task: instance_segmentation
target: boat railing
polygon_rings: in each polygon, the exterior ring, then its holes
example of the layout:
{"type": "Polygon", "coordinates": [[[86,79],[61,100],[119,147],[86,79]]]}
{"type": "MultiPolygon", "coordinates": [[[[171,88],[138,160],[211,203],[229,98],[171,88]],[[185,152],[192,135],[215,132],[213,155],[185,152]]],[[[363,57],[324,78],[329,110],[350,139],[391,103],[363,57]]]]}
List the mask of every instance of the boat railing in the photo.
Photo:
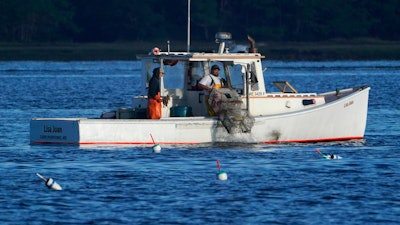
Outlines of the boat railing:
{"type": "Polygon", "coordinates": [[[269,93],[264,96],[269,97],[301,97],[299,98],[304,97],[316,97],[318,96],[317,93],[285,93],[277,92],[275,93],[269,93]]]}
{"type": "Polygon", "coordinates": [[[298,91],[287,81],[274,81],[273,83],[281,92],[286,93],[298,93],[298,91]]]}

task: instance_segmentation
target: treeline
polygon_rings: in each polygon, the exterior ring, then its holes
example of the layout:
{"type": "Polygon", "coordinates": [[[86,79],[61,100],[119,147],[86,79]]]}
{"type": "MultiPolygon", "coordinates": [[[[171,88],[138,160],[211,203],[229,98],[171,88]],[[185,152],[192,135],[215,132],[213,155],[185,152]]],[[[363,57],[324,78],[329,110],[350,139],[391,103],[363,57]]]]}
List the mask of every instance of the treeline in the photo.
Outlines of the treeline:
{"type": "MultiPolygon", "coordinates": [[[[319,41],[335,39],[346,39],[369,38],[385,40],[400,40],[400,0],[242,0],[191,0],[191,40],[208,41],[213,40],[215,32],[222,31],[229,31],[235,36],[242,36],[249,34],[261,41],[319,41]]],[[[0,42],[102,42],[126,41],[187,40],[187,0],[0,0],[0,42]]]]}

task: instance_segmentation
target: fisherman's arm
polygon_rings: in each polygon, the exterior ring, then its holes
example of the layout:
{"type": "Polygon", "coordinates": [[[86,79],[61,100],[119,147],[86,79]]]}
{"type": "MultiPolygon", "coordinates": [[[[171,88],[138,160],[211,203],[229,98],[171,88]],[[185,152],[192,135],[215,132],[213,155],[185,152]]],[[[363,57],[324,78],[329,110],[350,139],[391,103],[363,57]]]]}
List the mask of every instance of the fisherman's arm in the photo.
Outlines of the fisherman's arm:
{"type": "Polygon", "coordinates": [[[200,83],[199,82],[198,87],[201,89],[211,91],[212,89],[212,88],[207,86],[200,83]]]}

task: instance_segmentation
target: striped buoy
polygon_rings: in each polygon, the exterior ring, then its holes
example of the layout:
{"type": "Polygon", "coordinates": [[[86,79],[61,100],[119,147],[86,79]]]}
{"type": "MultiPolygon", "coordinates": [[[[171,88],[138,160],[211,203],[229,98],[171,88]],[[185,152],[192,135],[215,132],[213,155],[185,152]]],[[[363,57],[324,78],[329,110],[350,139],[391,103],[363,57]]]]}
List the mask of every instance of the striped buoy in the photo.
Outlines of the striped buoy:
{"type": "Polygon", "coordinates": [[[161,148],[160,144],[156,144],[156,143],[151,133],[150,132],[150,136],[154,145],[153,146],[152,148],[154,153],[159,153],[161,152],[161,148]]]}
{"type": "Polygon", "coordinates": [[[228,176],[226,172],[222,170],[221,171],[221,166],[218,159],[216,160],[218,168],[217,177],[218,180],[227,180],[228,178],[228,176]]]}
{"type": "Polygon", "coordinates": [[[338,155],[332,154],[327,154],[322,152],[318,149],[316,149],[316,152],[322,156],[324,158],[330,160],[337,160],[342,159],[342,157],[338,155]]]}
{"type": "Polygon", "coordinates": [[[52,190],[62,190],[61,186],[55,181],[51,178],[49,178],[47,179],[42,176],[38,173],[36,173],[37,176],[43,180],[48,188],[52,190]]]}
{"type": "Polygon", "coordinates": [[[155,144],[152,148],[153,148],[153,152],[156,153],[160,153],[161,151],[161,146],[159,144],[155,144]]]}
{"type": "Polygon", "coordinates": [[[226,172],[221,170],[219,172],[218,170],[217,176],[218,180],[227,180],[228,178],[228,176],[226,172]]]}

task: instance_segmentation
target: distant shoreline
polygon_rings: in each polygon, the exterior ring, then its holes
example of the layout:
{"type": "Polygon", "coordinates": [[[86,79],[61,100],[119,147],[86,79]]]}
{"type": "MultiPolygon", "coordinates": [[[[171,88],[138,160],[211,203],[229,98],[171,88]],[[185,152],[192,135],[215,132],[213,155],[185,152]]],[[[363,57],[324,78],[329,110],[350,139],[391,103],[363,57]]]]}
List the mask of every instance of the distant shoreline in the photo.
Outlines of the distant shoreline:
{"type": "MultiPolygon", "coordinates": [[[[136,60],[136,55],[145,54],[151,49],[156,46],[160,47],[163,51],[167,50],[166,43],[130,42],[117,42],[115,43],[28,43],[24,44],[16,43],[0,43],[0,61],[15,61],[24,60],[47,61],[90,61],[113,60],[125,60],[129,61],[136,60]]],[[[266,60],[301,61],[354,60],[400,60],[400,42],[376,41],[367,40],[357,41],[339,41],[309,43],[279,42],[258,42],[257,47],[259,52],[266,56],[266,60]]],[[[191,47],[191,51],[200,51],[217,49],[217,44],[201,43],[192,43],[191,47]]],[[[171,42],[171,51],[186,51],[186,43],[181,42],[177,43],[171,42]]]]}

